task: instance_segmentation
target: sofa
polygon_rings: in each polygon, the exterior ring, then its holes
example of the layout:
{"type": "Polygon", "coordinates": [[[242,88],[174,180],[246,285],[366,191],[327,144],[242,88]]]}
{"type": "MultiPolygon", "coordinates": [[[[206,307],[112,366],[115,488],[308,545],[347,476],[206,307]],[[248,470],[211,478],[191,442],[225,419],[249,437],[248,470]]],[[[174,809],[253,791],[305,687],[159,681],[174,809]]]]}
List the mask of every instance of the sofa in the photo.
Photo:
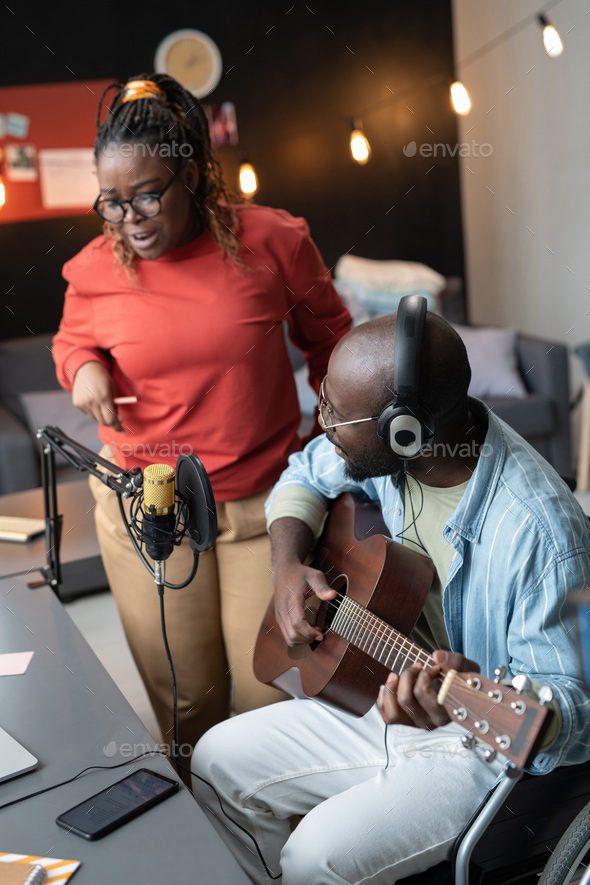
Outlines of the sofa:
{"type": "MultiPolygon", "coordinates": [[[[40,444],[36,437],[37,428],[47,425],[58,425],[67,435],[96,452],[101,446],[96,422],[76,409],[71,403],[71,394],[59,387],[51,352],[52,334],[39,334],[0,342],[0,495],[9,494],[41,486],[40,444]]],[[[59,482],[80,478],[82,474],[56,455],[56,472],[59,482]]]]}
{"type": "MultiPolygon", "coordinates": [[[[0,494],[9,494],[41,485],[39,444],[35,434],[38,427],[50,424],[59,426],[66,434],[94,451],[100,448],[96,423],[73,407],[70,394],[60,389],[57,381],[51,351],[52,335],[36,335],[0,342],[0,494]]],[[[486,385],[492,376],[498,382],[499,369],[510,369],[520,382],[519,396],[507,395],[507,381],[500,388],[501,396],[485,395],[481,396],[495,414],[507,421],[545,457],[561,475],[567,477],[572,474],[569,405],[568,351],[564,345],[505,330],[497,330],[505,351],[507,346],[515,366],[508,366],[508,356],[500,358],[493,351],[488,355],[491,367],[481,366],[480,372],[486,385]]],[[[301,352],[287,342],[295,374],[303,416],[302,430],[307,433],[312,423],[317,397],[307,384],[307,373],[301,352]]],[[[478,331],[459,322],[462,318],[458,284],[452,281],[448,300],[443,299],[441,312],[456,324],[457,329],[478,331]]],[[[63,462],[57,464],[59,481],[81,477],[79,472],[63,462]]],[[[469,359],[474,363],[484,349],[476,334],[469,359]]]]}

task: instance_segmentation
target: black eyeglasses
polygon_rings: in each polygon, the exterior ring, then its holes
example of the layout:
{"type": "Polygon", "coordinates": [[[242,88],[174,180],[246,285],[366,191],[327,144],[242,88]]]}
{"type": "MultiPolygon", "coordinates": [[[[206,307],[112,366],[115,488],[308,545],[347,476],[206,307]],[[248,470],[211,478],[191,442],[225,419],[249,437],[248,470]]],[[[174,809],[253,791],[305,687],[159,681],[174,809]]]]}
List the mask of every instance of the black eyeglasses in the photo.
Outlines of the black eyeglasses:
{"type": "Polygon", "coordinates": [[[148,218],[158,215],[161,210],[161,198],[170,187],[181,169],[180,166],[173,174],[170,180],[159,193],[137,193],[129,200],[120,201],[99,196],[93,205],[93,210],[106,221],[116,224],[123,222],[126,213],[125,204],[130,205],[134,212],[143,217],[148,218]]]}

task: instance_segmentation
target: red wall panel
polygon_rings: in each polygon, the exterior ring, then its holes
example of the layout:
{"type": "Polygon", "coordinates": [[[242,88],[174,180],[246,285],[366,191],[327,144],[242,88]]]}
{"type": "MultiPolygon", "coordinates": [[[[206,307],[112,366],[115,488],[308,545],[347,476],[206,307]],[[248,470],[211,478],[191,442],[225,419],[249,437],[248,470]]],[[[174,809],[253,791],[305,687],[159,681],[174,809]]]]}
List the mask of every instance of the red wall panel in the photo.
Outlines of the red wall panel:
{"type": "MultiPolygon", "coordinates": [[[[33,145],[38,151],[42,149],[87,148],[93,146],[96,132],[95,117],[101,92],[114,80],[88,80],[69,83],[43,84],[0,88],[0,114],[5,115],[12,113],[25,115],[30,121],[29,131],[24,139],[5,134],[0,140],[0,148],[4,154],[6,146],[12,144],[33,145]]],[[[11,181],[7,174],[4,155],[0,167],[6,191],[6,203],[0,210],[0,223],[41,219],[79,214],[84,214],[84,210],[77,208],[45,209],[42,204],[40,178],[33,181],[11,181]]]]}

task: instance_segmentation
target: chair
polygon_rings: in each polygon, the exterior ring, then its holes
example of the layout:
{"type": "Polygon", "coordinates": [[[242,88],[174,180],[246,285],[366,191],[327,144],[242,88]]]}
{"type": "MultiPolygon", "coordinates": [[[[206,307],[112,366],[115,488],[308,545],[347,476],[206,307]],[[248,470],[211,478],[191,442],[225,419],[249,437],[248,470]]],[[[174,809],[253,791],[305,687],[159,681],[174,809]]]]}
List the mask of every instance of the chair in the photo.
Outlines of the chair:
{"type": "MultiPolygon", "coordinates": [[[[539,882],[539,876],[551,859],[554,851],[571,823],[579,814],[578,828],[582,833],[578,840],[578,854],[590,848],[590,828],[584,837],[582,828],[590,819],[590,761],[581,765],[563,767],[541,777],[524,774],[519,780],[504,779],[483,801],[455,843],[451,861],[445,862],[423,873],[399,880],[399,885],[532,885],[539,882]]],[[[570,873],[560,856],[554,864],[558,878],[552,878],[546,885],[562,885],[570,873]]]]}

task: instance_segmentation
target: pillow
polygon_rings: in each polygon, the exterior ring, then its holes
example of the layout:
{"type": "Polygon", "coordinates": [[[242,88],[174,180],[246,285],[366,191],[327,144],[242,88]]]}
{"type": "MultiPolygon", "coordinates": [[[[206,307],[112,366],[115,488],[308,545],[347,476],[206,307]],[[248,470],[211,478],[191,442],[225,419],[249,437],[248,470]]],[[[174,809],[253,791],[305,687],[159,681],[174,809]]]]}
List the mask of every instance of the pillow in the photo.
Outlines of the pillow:
{"type": "Polygon", "coordinates": [[[339,258],[335,267],[335,278],[376,290],[386,291],[399,296],[416,293],[433,296],[439,295],[445,285],[445,277],[422,263],[396,260],[373,260],[346,254],[339,258]]]}
{"type": "MultiPolygon", "coordinates": [[[[52,391],[28,392],[20,395],[20,401],[25,414],[27,425],[32,434],[36,434],[38,429],[47,425],[56,426],[74,441],[96,452],[103,446],[98,434],[98,423],[93,419],[80,411],[73,405],[71,393],[64,390],[50,390],[52,391]]],[[[60,463],[65,463],[65,459],[57,453],[56,458],[60,463]]]]}
{"type": "Polygon", "coordinates": [[[447,283],[443,276],[424,264],[397,260],[373,260],[350,255],[342,255],[335,266],[335,287],[345,302],[351,301],[357,304],[368,314],[367,319],[371,319],[396,312],[401,298],[406,295],[417,294],[426,298],[428,309],[440,314],[440,302],[439,295],[447,283]]]}
{"type": "Polygon", "coordinates": [[[481,327],[474,327],[452,324],[465,344],[472,372],[472,378],[469,390],[470,395],[480,398],[523,398],[527,396],[527,391],[519,372],[516,350],[517,334],[516,330],[507,328],[481,327]]]}
{"type": "Polygon", "coordinates": [[[389,314],[397,312],[401,298],[412,293],[425,297],[427,302],[427,309],[435,313],[441,313],[439,298],[419,289],[415,289],[400,293],[395,293],[387,290],[374,288],[347,280],[340,280],[336,279],[333,284],[341,298],[351,313],[354,325],[389,314]]]}

